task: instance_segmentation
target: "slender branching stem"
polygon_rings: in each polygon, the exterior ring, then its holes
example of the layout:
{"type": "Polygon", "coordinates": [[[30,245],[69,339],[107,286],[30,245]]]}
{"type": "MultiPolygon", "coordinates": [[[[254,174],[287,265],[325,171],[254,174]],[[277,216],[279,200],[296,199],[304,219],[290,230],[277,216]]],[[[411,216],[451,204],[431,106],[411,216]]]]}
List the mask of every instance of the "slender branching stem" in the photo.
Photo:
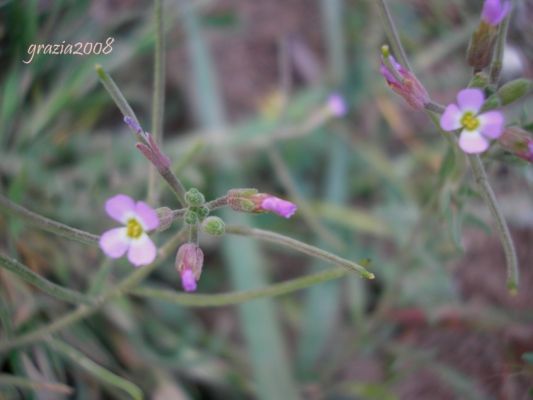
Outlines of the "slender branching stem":
{"type": "Polygon", "coordinates": [[[50,295],[51,296],[60,300],[75,304],[90,304],[91,302],[88,296],[83,294],[56,284],[42,277],[34,272],[25,265],[0,253],[0,267],[9,271],[16,275],[27,283],[32,285],[50,295]]]}
{"type": "MultiPolygon", "coordinates": [[[[120,90],[114,81],[109,74],[105,71],[101,65],[97,64],[95,67],[97,73],[100,81],[104,87],[108,92],[115,103],[122,113],[124,117],[129,117],[139,126],[141,126],[133,110],[120,90]]],[[[139,132],[133,129],[132,130],[136,135],[138,140],[143,140],[139,132]]]]}
{"type": "Polygon", "coordinates": [[[353,272],[356,272],[369,279],[374,279],[374,274],[365,269],[363,266],[335,255],[326,251],[291,238],[277,233],[265,230],[240,226],[226,226],[226,233],[250,237],[269,242],[275,243],[292,249],[308,255],[334,264],[345,268],[353,272]]]}
{"type": "Polygon", "coordinates": [[[513,241],[505,219],[499,207],[494,193],[488,181],[486,173],[479,155],[470,155],[468,158],[477,184],[480,190],[481,194],[493,216],[498,234],[505,253],[507,268],[507,286],[511,293],[515,293],[518,289],[519,275],[518,263],[513,241]]]}
{"type": "Polygon", "coordinates": [[[400,40],[396,27],[392,19],[390,11],[387,4],[386,0],[377,0],[376,4],[380,12],[387,38],[388,38],[395,54],[399,61],[406,69],[411,70],[409,62],[403,47],[400,40]]]}
{"type": "Polygon", "coordinates": [[[81,243],[91,245],[98,245],[99,236],[77,229],[42,216],[14,203],[0,193],[0,211],[4,211],[9,214],[14,215],[35,226],[44,230],[81,243]]]}
{"type": "MultiPolygon", "coordinates": [[[[152,134],[155,142],[159,144],[162,143],[165,99],[165,41],[163,21],[163,0],[155,0],[154,14],[156,35],[154,61],[154,77],[153,88],[152,111],[152,134]]],[[[152,166],[149,170],[148,183],[148,194],[147,199],[149,204],[156,205],[158,201],[157,169],[152,166]]]]}
{"type": "Polygon", "coordinates": [[[249,301],[265,297],[273,297],[287,294],[325,282],[343,277],[349,273],[345,268],[334,268],[328,270],[270,285],[266,287],[258,289],[220,294],[207,294],[209,295],[180,293],[173,290],[167,290],[151,288],[140,288],[134,289],[131,293],[136,296],[149,298],[166,301],[186,306],[197,307],[217,307],[240,304],[249,301]]]}

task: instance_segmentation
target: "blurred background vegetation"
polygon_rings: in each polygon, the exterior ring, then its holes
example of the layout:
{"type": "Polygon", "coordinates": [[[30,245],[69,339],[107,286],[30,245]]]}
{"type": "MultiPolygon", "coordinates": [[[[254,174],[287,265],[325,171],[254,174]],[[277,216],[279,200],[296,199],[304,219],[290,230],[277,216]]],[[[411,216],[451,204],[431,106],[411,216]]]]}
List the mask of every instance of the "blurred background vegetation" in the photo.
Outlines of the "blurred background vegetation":
{"type": "MultiPolygon", "coordinates": [[[[68,326],[49,340],[0,354],[0,398],[63,399],[138,398],[141,392],[150,399],[532,399],[533,363],[533,224],[531,167],[495,145],[485,157],[489,175],[512,230],[522,268],[521,292],[513,298],[506,293],[504,255],[490,225],[490,217],[474,187],[463,156],[453,153],[424,113],[413,111],[388,89],[379,73],[379,47],[386,41],[373,0],[184,0],[164,2],[166,50],[166,97],[163,146],[187,187],[195,186],[214,199],[232,187],[253,187],[290,198],[301,207],[296,217],[287,221],[267,215],[250,217],[219,213],[228,223],[245,224],[282,233],[355,261],[369,257],[376,281],[365,281],[354,275],[275,299],[262,299],[238,306],[191,308],[163,301],[125,296],[104,306],[97,314],[68,326]],[[347,116],[335,119],[327,109],[327,97],[340,92],[350,107],[347,116]]],[[[30,210],[98,235],[111,225],[102,208],[106,198],[122,192],[140,199],[146,196],[147,162],[140,156],[115,104],[99,82],[93,66],[100,63],[116,81],[146,129],[150,128],[155,34],[152,2],[141,0],[0,0],[0,192],[30,210]],[[98,56],[36,55],[30,64],[24,64],[29,44],[103,41],[114,37],[112,54],[98,56]]],[[[478,21],[482,1],[403,1],[391,1],[393,14],[417,75],[437,101],[447,104],[470,79],[464,56],[470,34],[478,21]]],[[[99,251],[43,232],[0,212],[0,250],[56,284],[94,295],[112,286],[132,270],[126,261],[107,262],[99,251]]],[[[261,287],[329,267],[292,251],[230,236],[219,239],[200,237],[206,257],[199,292],[216,293],[261,287]]],[[[42,293],[1,270],[2,339],[33,330],[66,314],[72,307],[42,293]]],[[[518,0],[511,24],[505,79],[521,76],[533,78],[533,3],[518,0]]],[[[152,273],[145,285],[182,290],[171,258],[152,273]]],[[[508,121],[531,126],[532,96],[505,110],[508,121]]],[[[168,188],[161,183],[161,206],[179,207],[168,188]]],[[[164,232],[154,238],[159,245],[174,232],[164,232]]]]}

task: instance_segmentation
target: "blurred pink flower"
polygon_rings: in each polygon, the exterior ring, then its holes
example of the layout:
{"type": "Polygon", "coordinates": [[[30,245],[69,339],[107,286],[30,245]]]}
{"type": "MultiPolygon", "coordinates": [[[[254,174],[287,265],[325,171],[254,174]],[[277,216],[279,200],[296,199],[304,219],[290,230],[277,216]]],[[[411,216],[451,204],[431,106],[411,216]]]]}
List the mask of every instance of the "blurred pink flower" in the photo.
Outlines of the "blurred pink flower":
{"type": "Polygon", "coordinates": [[[415,109],[423,109],[425,105],[429,102],[429,95],[424,87],[412,73],[401,65],[396,60],[392,55],[388,55],[388,61],[395,71],[390,71],[382,56],[380,71],[386,80],[390,88],[395,92],[404,98],[405,101],[415,109]]]}
{"type": "Polygon", "coordinates": [[[482,20],[488,24],[494,26],[498,26],[506,16],[510,10],[511,6],[510,1],[506,0],[485,0],[481,16],[482,20]]]}
{"type": "Polygon", "coordinates": [[[114,228],[103,233],[99,242],[100,247],[105,254],[112,258],[120,258],[127,252],[128,260],[135,266],[147,265],[154,261],[157,252],[154,244],[146,232],[156,229],[159,225],[159,220],[155,211],[147,204],[141,201],[136,202],[128,196],[123,194],[118,194],[106,200],[105,209],[108,215],[115,220],[125,225],[124,227],[114,228]]]}
{"type": "Polygon", "coordinates": [[[485,113],[479,114],[485,100],[483,92],[480,89],[472,88],[461,90],[457,96],[457,104],[451,104],[447,106],[441,117],[440,122],[441,128],[446,131],[453,131],[461,128],[462,129],[459,139],[459,145],[464,152],[476,154],[484,152],[489,146],[489,140],[499,138],[503,132],[504,124],[504,115],[499,111],[490,111],[485,113]]]}
{"type": "Polygon", "coordinates": [[[347,105],[345,100],[340,94],[336,93],[332,93],[328,98],[327,102],[327,106],[332,115],[339,118],[345,116],[347,112],[347,105]]]}
{"type": "Polygon", "coordinates": [[[185,243],[179,247],[176,257],[175,266],[181,277],[183,289],[188,292],[195,291],[197,286],[196,282],[200,279],[203,265],[204,256],[200,247],[192,243],[185,243]]]}

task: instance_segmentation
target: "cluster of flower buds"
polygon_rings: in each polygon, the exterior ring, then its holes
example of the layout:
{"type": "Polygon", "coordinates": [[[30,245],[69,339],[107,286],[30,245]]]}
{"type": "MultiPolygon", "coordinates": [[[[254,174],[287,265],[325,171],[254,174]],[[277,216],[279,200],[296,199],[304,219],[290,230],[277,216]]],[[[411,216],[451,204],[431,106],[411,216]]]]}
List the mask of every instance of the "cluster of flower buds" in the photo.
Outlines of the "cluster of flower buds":
{"type": "Polygon", "coordinates": [[[497,28],[510,11],[511,6],[509,0],[485,0],[481,16],[481,20],[476,30],[473,34],[470,41],[467,53],[467,58],[468,64],[474,68],[474,71],[480,71],[489,65],[492,58],[493,51],[497,34],[497,28]]]}
{"type": "Polygon", "coordinates": [[[425,88],[415,76],[412,72],[397,62],[395,58],[390,53],[389,46],[385,45],[381,49],[382,56],[381,61],[380,71],[386,80],[390,88],[402,97],[409,105],[418,110],[423,109],[430,99],[428,93],[425,88]]]}
{"type": "Polygon", "coordinates": [[[290,218],[296,212],[297,208],[295,204],[266,193],[260,193],[255,189],[233,189],[227,192],[227,203],[235,211],[250,213],[260,213],[271,212],[285,218],[290,218]]]}

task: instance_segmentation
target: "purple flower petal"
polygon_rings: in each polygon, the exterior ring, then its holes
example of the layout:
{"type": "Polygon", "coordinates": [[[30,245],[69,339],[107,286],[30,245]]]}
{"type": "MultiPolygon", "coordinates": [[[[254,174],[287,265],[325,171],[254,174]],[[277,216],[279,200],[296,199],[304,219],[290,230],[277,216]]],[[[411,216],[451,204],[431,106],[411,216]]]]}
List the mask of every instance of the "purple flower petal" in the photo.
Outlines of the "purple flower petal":
{"type": "Polygon", "coordinates": [[[135,212],[140,221],[143,225],[144,231],[150,231],[157,228],[159,225],[159,219],[156,212],[149,205],[141,201],[137,201],[135,208],[135,212]]]}
{"type": "Polygon", "coordinates": [[[472,154],[476,154],[484,152],[489,146],[489,141],[478,132],[476,131],[471,131],[463,130],[459,138],[459,145],[462,150],[467,153],[472,154]]]}
{"type": "Polygon", "coordinates": [[[128,253],[128,259],[134,266],[138,266],[150,264],[155,260],[157,252],[155,245],[146,233],[143,233],[139,239],[131,240],[131,241],[128,253]]]}
{"type": "Polygon", "coordinates": [[[480,123],[479,130],[483,136],[493,139],[500,137],[503,132],[504,126],[504,117],[502,113],[498,111],[491,111],[482,114],[478,116],[479,121],[480,123]]]}
{"type": "Polygon", "coordinates": [[[441,128],[445,131],[452,131],[460,128],[461,124],[460,119],[461,121],[462,114],[456,104],[449,104],[446,108],[440,119],[440,124],[441,128]]]}
{"type": "Polygon", "coordinates": [[[261,204],[261,208],[265,210],[270,211],[276,214],[285,218],[289,218],[295,213],[297,209],[296,205],[288,201],[283,200],[274,196],[269,196],[264,199],[261,204]]]}
{"type": "Polygon", "coordinates": [[[482,19],[487,23],[493,26],[495,26],[502,22],[510,10],[510,6],[511,6],[509,1],[504,1],[502,5],[501,0],[486,0],[483,7],[482,14],[482,19]]]}
{"type": "Polygon", "coordinates": [[[107,200],[105,205],[105,209],[108,215],[115,220],[124,224],[126,223],[128,218],[131,214],[135,212],[135,203],[133,199],[126,195],[122,194],[119,194],[112,197],[107,200]]]}
{"type": "Polygon", "coordinates": [[[344,99],[340,94],[336,93],[329,95],[327,102],[327,106],[332,114],[337,117],[342,117],[346,115],[347,111],[347,107],[346,103],[344,99]]]}
{"type": "Polygon", "coordinates": [[[457,96],[458,105],[461,111],[464,112],[469,111],[477,114],[481,108],[484,102],[484,96],[483,92],[479,89],[473,88],[468,88],[460,91],[457,96]]]}
{"type": "Polygon", "coordinates": [[[196,280],[194,274],[190,269],[185,269],[181,275],[182,284],[183,288],[185,291],[190,292],[195,291],[197,287],[196,280]]]}
{"type": "Polygon", "coordinates": [[[119,258],[123,256],[126,252],[130,244],[130,240],[127,236],[127,230],[124,226],[120,228],[115,228],[107,231],[101,236],[99,241],[99,245],[103,252],[108,256],[112,258],[119,258]]]}

